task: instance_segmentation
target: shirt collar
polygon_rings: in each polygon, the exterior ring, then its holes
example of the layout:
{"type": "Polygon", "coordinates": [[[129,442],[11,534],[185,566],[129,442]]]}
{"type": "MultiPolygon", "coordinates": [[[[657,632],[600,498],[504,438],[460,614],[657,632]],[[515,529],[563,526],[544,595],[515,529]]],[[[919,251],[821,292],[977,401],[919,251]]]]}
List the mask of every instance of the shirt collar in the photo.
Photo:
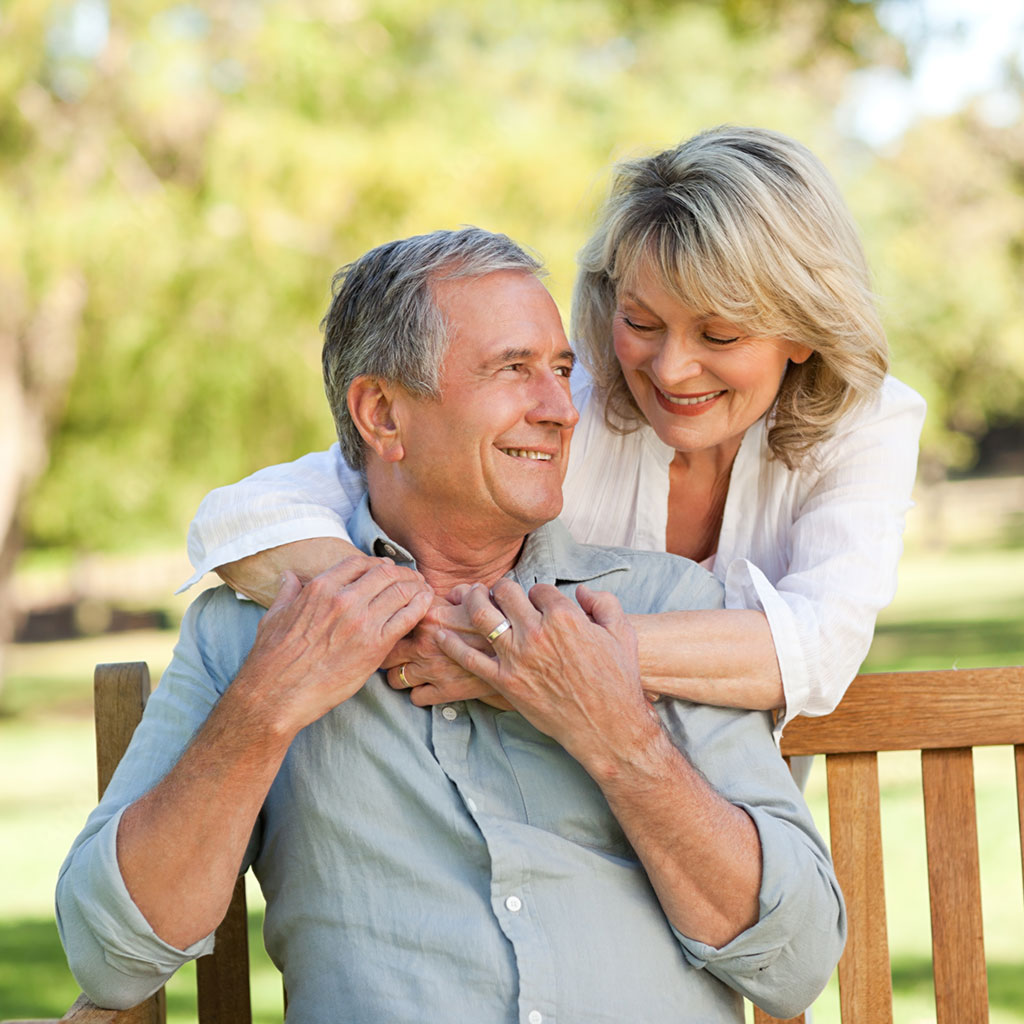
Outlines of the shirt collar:
{"type": "MultiPolygon", "coordinates": [[[[613,571],[627,570],[631,565],[621,550],[577,543],[560,520],[556,519],[540,527],[527,536],[518,560],[509,575],[526,589],[537,583],[555,584],[587,581],[613,571]]],[[[415,567],[413,555],[386,534],[374,520],[370,510],[368,494],[364,494],[346,525],[353,544],[365,553],[379,557],[390,557],[398,564],[415,567]]]]}

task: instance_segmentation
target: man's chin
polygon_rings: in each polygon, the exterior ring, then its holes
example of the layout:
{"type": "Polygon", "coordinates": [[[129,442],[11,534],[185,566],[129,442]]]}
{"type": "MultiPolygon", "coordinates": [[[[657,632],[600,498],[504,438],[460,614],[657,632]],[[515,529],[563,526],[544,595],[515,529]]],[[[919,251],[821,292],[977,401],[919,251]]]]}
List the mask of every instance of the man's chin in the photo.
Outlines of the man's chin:
{"type": "Polygon", "coordinates": [[[516,519],[522,526],[524,532],[531,532],[552,521],[560,515],[563,502],[559,493],[557,501],[551,499],[534,503],[521,505],[516,511],[516,519]]]}

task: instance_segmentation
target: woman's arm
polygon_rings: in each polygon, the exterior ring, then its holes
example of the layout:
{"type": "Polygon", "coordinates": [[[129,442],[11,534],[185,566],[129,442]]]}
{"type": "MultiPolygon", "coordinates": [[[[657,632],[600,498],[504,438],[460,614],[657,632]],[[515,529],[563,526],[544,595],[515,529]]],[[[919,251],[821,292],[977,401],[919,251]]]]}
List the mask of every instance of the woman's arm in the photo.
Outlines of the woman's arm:
{"type": "Polygon", "coordinates": [[[205,497],[189,529],[188,553],[196,572],[185,586],[195,583],[207,572],[215,570],[234,588],[266,605],[274,598],[282,571],[289,568],[303,579],[317,575],[352,551],[345,525],[366,489],[361,476],[346,465],[336,444],[330,450],[307,455],[291,463],[268,467],[234,484],[216,489],[205,497]],[[293,545],[300,541],[317,541],[311,545],[293,545]],[[321,542],[344,541],[344,546],[321,542]]]}
{"type": "Polygon", "coordinates": [[[638,638],[641,674],[646,692],[717,706],[767,710],[783,707],[785,703],[782,679],[771,631],[766,616],[760,611],[741,609],[723,609],[673,612],[628,616],[638,638]]]}
{"type": "Polygon", "coordinates": [[[332,566],[347,558],[358,557],[370,562],[371,558],[363,554],[347,540],[331,537],[320,537],[307,540],[296,541],[267,549],[215,568],[217,575],[235,591],[266,607],[273,603],[281,584],[284,571],[291,571],[305,584],[332,566]]]}
{"type": "Polygon", "coordinates": [[[812,463],[791,473],[776,464],[758,467],[758,489],[741,493],[743,514],[758,524],[757,529],[736,531],[748,539],[717,555],[725,561],[725,610],[638,617],[631,620],[640,637],[641,665],[645,689],[710,704],[758,709],[785,708],[780,724],[800,712],[822,716],[835,708],[868,652],[878,612],[893,598],[905,519],[915,476],[918,440],[924,415],[924,401],[898,381],[889,380],[877,405],[854,416],[816,452],[812,463]],[[782,551],[757,547],[759,536],[782,539],[782,551]]]}

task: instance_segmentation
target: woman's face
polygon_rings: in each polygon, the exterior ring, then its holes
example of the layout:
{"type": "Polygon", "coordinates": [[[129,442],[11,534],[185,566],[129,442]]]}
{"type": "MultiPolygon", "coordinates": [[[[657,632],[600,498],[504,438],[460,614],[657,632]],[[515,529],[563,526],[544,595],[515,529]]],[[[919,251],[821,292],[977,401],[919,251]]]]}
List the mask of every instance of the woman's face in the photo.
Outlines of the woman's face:
{"type": "Polygon", "coordinates": [[[772,406],[788,362],[802,363],[811,355],[811,349],[781,337],[754,335],[740,325],[718,317],[703,317],[666,291],[654,275],[641,275],[633,286],[620,294],[613,324],[614,348],[629,387],[642,413],[663,442],[683,453],[720,449],[730,457],[738,447],[745,431],[772,406]]]}

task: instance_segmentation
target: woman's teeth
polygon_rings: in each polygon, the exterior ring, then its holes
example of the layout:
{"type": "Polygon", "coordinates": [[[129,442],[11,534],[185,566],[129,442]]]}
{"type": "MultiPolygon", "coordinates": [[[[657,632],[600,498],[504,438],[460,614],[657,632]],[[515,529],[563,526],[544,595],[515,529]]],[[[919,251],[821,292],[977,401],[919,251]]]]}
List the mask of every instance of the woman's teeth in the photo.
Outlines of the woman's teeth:
{"type": "Polygon", "coordinates": [[[678,397],[662,392],[661,393],[666,400],[672,404],[681,405],[692,405],[701,404],[710,401],[724,393],[724,389],[715,392],[700,396],[694,397],[678,397]]]}

